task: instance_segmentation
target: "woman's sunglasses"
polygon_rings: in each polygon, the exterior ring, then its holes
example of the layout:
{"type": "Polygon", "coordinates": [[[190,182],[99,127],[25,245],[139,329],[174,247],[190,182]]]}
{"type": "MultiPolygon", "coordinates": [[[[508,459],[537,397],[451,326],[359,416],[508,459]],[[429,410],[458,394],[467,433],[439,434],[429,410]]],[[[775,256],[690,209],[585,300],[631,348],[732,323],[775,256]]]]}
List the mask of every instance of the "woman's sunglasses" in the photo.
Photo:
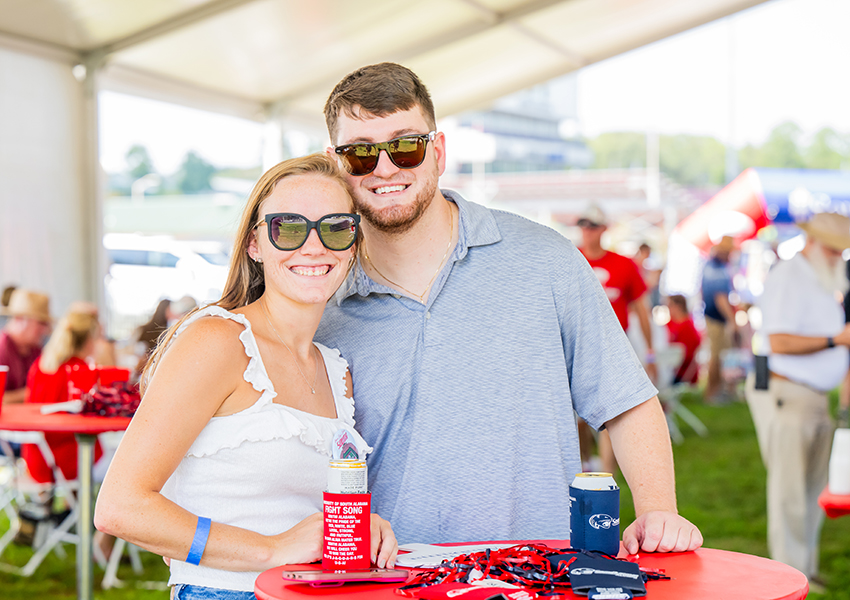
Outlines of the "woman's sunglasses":
{"type": "Polygon", "coordinates": [[[333,251],[341,251],[349,249],[355,243],[360,220],[360,215],[345,213],[328,214],[313,222],[300,214],[292,213],[270,213],[265,216],[263,221],[257,223],[256,228],[266,223],[268,230],[269,240],[275,248],[284,251],[292,251],[301,247],[306,241],[312,229],[316,229],[319,239],[326,248],[333,251]]]}
{"type": "Polygon", "coordinates": [[[380,151],[384,150],[397,168],[410,169],[420,166],[425,159],[427,142],[435,139],[437,132],[433,131],[426,134],[422,134],[402,136],[385,142],[377,143],[361,143],[342,145],[334,148],[336,154],[340,156],[345,169],[350,175],[361,176],[366,175],[374,171],[378,163],[380,151]]]}

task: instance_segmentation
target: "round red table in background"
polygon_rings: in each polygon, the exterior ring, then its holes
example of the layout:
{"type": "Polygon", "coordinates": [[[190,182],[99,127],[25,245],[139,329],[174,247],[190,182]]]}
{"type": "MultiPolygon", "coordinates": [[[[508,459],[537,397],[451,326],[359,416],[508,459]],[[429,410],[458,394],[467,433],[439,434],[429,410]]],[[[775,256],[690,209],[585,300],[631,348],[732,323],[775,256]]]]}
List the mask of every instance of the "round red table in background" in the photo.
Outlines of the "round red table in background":
{"type": "MultiPolygon", "coordinates": [[[[637,562],[640,566],[651,569],[663,569],[671,580],[651,581],[647,582],[647,597],[653,600],[783,600],[803,600],[808,592],[808,582],[803,574],[790,566],[764,558],[740,553],[704,548],[694,552],[678,553],[639,554],[637,562]]],[[[264,571],[255,582],[255,594],[259,600],[293,600],[317,597],[328,598],[397,599],[405,597],[395,593],[396,584],[357,583],[334,587],[313,587],[308,584],[286,581],[281,577],[283,570],[293,570],[295,566],[283,566],[264,571]]],[[[543,540],[538,542],[554,548],[568,548],[570,542],[562,540],[543,540]]],[[[302,569],[322,569],[319,564],[297,566],[302,569]]],[[[568,598],[582,598],[567,590],[564,596],[568,598]]]]}
{"type": "Polygon", "coordinates": [[[828,488],[825,488],[818,499],[819,504],[824,510],[827,516],[831,518],[836,518],[850,514],[850,495],[840,495],[830,493],[828,488]]]}
{"type": "Polygon", "coordinates": [[[92,492],[92,466],[95,440],[98,434],[111,431],[124,431],[128,426],[131,418],[121,417],[105,417],[63,413],[41,414],[40,410],[45,404],[15,404],[3,406],[0,412],[0,430],[15,431],[33,431],[74,433],[78,443],[78,477],[80,489],[78,531],[80,539],[77,549],[77,597],[82,600],[92,599],[93,578],[92,547],[93,528],[92,492]]]}

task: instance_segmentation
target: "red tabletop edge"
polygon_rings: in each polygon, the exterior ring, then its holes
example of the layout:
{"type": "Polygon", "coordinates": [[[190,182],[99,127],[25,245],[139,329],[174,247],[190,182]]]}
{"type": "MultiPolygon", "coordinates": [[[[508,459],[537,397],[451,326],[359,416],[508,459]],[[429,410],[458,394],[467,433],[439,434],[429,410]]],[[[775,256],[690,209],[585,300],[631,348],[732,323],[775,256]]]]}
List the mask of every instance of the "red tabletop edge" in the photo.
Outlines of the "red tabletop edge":
{"type": "Polygon", "coordinates": [[[829,518],[836,518],[850,514],[850,495],[840,495],[831,493],[826,487],[820,495],[818,500],[819,504],[823,509],[829,518]]]}
{"type": "Polygon", "coordinates": [[[0,430],[19,431],[31,431],[64,432],[82,434],[96,434],[112,431],[121,431],[127,428],[131,420],[127,417],[109,417],[63,413],[41,414],[40,410],[43,404],[24,404],[4,405],[0,411],[0,430]]]}
{"type": "MultiPolygon", "coordinates": [[[[693,552],[679,553],[642,553],[636,558],[641,567],[664,570],[672,579],[668,581],[652,581],[648,583],[648,596],[658,600],[714,600],[721,597],[725,600],[802,600],[808,595],[808,583],[805,575],[787,565],[761,557],[721,550],[702,548],[693,552]]],[[[280,577],[283,570],[296,568],[321,570],[321,564],[276,567],[260,574],[255,582],[255,594],[258,600],[290,600],[316,597],[372,600],[405,598],[393,592],[397,586],[389,584],[357,583],[334,588],[311,588],[308,584],[287,582],[280,577]]],[[[564,548],[570,546],[567,540],[535,540],[554,548],[564,548]]],[[[582,598],[567,591],[563,596],[569,598],[582,598]]],[[[516,541],[517,545],[530,542],[516,541]]],[[[625,553],[621,548],[620,558],[625,553]]],[[[487,542],[467,542],[476,544],[487,542]]],[[[439,544],[449,546],[456,544],[439,544]]]]}

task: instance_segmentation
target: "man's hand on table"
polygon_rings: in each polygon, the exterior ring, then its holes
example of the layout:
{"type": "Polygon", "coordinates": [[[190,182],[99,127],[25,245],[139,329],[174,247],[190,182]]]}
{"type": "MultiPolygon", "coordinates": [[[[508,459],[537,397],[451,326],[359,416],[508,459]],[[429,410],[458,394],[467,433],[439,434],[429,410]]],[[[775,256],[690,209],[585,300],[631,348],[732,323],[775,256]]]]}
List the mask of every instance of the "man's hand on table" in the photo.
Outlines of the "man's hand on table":
{"type": "Polygon", "coordinates": [[[624,531],[622,541],[627,553],[635,555],[638,551],[651,552],[682,552],[695,550],[703,544],[703,538],[698,528],[687,520],[674,512],[660,511],[651,511],[641,515],[624,531]]]}
{"type": "Polygon", "coordinates": [[[394,567],[398,550],[398,544],[389,522],[383,519],[376,514],[371,514],[371,561],[380,568],[394,567]]]}

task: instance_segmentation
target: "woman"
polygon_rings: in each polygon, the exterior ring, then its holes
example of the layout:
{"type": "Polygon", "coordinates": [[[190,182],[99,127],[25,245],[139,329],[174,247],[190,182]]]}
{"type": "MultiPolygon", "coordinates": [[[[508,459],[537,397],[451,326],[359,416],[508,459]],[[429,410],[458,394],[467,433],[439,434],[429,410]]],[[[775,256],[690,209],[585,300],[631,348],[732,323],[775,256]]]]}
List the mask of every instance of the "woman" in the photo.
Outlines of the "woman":
{"type": "Polygon", "coordinates": [[[168,326],[168,312],[171,302],[169,299],[162,299],[158,304],[150,320],[137,327],[133,334],[132,338],[136,344],[135,353],[140,358],[135,373],[140,374],[148,360],[151,354],[155,351],[158,339],[168,326]]]}
{"type": "MultiPolygon", "coordinates": [[[[358,222],[348,189],[334,162],[322,154],[282,162],[263,175],[251,194],[240,223],[224,295],[219,302],[190,314],[170,330],[152,357],[143,377],[146,387],[143,400],[114,458],[98,498],[95,519],[97,527],[170,559],[175,599],[209,598],[231,589],[228,598],[252,598],[253,582],[259,572],[277,565],[317,561],[322,554],[322,499],[333,435],[342,428],[349,429],[364,452],[367,444],[354,431],[352,386],[346,363],[337,352],[311,342],[326,303],[343,281],[354,259],[358,222]],[[205,547],[206,518],[212,519],[205,547]]],[[[387,522],[372,514],[372,560],[382,567],[394,564],[398,545],[387,522]]]]}
{"type": "Polygon", "coordinates": [[[145,359],[155,350],[158,340],[161,335],[168,327],[168,312],[171,302],[169,299],[162,299],[158,304],[153,314],[150,319],[135,330],[133,337],[136,343],[144,344],[145,359]]]}
{"type": "MultiPolygon", "coordinates": [[[[73,381],[86,381],[93,384],[95,376],[89,367],[100,335],[100,326],[96,315],[87,310],[78,310],[79,306],[74,304],[66,315],[59,320],[40,357],[29,370],[27,381],[28,396],[26,401],[34,403],[54,403],[67,401],[69,377],[73,381]]],[[[53,454],[57,466],[66,480],[77,479],[77,444],[73,433],[44,433],[45,439],[53,454]]],[[[54,481],[53,471],[47,464],[37,446],[26,443],[21,452],[32,478],[38,482],[45,483],[54,481]]],[[[95,445],[95,460],[99,459],[102,453],[100,445],[95,445]]]]}

